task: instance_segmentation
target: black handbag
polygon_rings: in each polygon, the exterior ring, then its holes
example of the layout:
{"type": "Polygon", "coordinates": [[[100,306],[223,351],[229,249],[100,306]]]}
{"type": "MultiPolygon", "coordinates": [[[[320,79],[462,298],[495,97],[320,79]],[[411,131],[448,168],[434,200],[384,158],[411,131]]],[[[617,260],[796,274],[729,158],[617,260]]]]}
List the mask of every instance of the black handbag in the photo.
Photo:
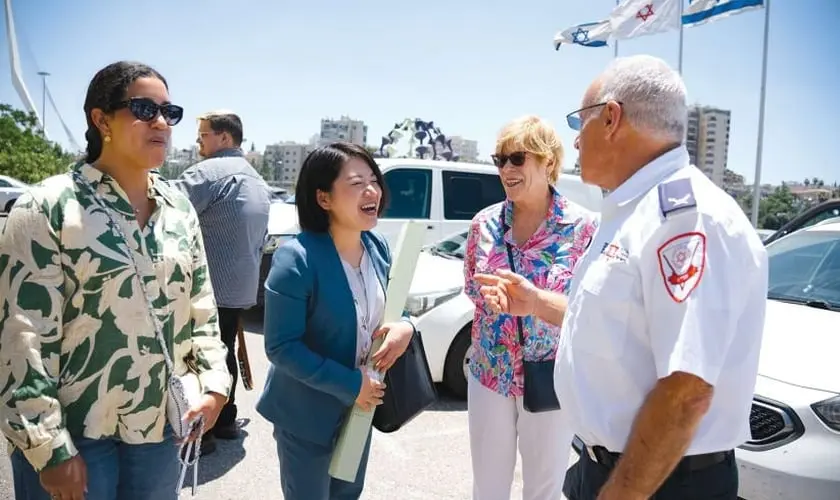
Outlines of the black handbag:
{"type": "Polygon", "coordinates": [[[373,418],[373,426],[382,433],[390,433],[398,430],[437,401],[437,394],[430,371],[422,339],[420,332],[415,332],[404,354],[387,370],[383,381],[386,385],[382,403],[376,407],[373,418]]]}
{"type": "MultiPolygon", "coordinates": [[[[515,317],[518,331],[518,342],[523,352],[524,382],[523,408],[532,413],[537,413],[557,410],[561,409],[554,387],[554,373],[555,359],[532,361],[525,360],[525,342],[522,316],[515,317]]],[[[505,243],[510,270],[515,273],[516,269],[510,244],[505,243]]],[[[501,217],[502,236],[503,240],[509,228],[504,220],[504,208],[501,217]]]]}

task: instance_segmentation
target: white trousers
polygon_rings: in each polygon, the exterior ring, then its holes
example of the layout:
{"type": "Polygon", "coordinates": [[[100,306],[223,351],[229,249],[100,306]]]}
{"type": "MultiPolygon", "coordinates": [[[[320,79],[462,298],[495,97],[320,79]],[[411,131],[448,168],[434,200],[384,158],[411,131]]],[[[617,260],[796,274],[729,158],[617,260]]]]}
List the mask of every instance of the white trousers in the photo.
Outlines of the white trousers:
{"type": "Polygon", "coordinates": [[[510,500],[512,482],[516,463],[517,447],[522,458],[523,500],[558,500],[562,498],[562,489],[570,455],[573,432],[560,411],[533,413],[524,410],[522,397],[509,398],[487,388],[468,373],[468,415],[473,477],[473,500],[510,500]]]}

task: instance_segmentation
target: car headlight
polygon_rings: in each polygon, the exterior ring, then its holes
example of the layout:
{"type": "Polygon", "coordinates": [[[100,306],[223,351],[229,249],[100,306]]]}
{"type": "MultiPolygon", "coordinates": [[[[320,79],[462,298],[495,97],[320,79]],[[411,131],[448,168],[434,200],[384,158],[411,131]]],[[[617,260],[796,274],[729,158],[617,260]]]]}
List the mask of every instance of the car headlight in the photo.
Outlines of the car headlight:
{"type": "Polygon", "coordinates": [[[411,315],[416,317],[421,315],[451,299],[459,295],[464,287],[458,287],[429,293],[417,294],[412,294],[407,298],[406,305],[406,311],[411,315]]]}
{"type": "Polygon", "coordinates": [[[293,237],[293,235],[282,234],[280,235],[270,235],[272,234],[266,236],[263,246],[263,252],[265,254],[274,252],[277,248],[285,242],[293,237]]]}
{"type": "Polygon", "coordinates": [[[811,407],[816,414],[827,426],[836,431],[840,431],[840,396],[835,396],[835,397],[816,403],[812,404],[811,407]]]}

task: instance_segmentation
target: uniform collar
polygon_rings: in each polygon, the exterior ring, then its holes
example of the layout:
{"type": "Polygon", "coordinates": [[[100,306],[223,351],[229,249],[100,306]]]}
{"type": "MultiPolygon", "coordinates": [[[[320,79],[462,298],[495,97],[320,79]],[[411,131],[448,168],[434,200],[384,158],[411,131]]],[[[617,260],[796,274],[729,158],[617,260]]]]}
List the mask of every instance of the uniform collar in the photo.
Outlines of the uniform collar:
{"type": "Polygon", "coordinates": [[[651,189],[664,178],[676,171],[689,165],[690,161],[689,155],[685,145],[681,145],[659,156],[641,168],[628,179],[605,197],[602,206],[603,214],[606,215],[626,205],[651,189]]]}
{"type": "MultiPolygon", "coordinates": [[[[567,224],[565,213],[567,205],[567,200],[553,186],[549,186],[552,196],[552,200],[549,206],[546,216],[546,229],[550,230],[559,229],[567,224]]],[[[509,229],[505,234],[505,239],[508,243],[515,244],[512,236],[513,202],[505,200],[502,210],[502,216],[506,225],[509,229]]]]}
{"type": "MultiPolygon", "coordinates": [[[[90,164],[84,162],[80,162],[74,167],[90,184],[95,191],[105,195],[110,202],[119,210],[132,216],[134,212],[131,206],[127,195],[121,186],[109,175],[96,168],[90,164]],[[100,186],[105,190],[100,192],[100,186]]],[[[148,176],[148,186],[147,195],[149,199],[161,200],[170,206],[174,207],[175,205],[170,193],[167,190],[165,183],[158,173],[154,172],[150,172],[148,176]]]]}

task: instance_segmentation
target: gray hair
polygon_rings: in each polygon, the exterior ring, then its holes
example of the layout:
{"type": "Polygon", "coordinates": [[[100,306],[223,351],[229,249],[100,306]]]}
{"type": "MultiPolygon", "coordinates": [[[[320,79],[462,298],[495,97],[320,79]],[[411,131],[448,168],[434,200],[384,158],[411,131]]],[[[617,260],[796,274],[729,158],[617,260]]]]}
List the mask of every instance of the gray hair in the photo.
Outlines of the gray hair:
{"type": "Polygon", "coordinates": [[[601,85],[597,103],[613,100],[623,103],[622,110],[629,123],[639,129],[658,137],[682,143],[685,138],[688,115],[686,96],[687,92],[682,77],[663,60],[649,55],[638,55],[615,59],[600,77],[601,85]]]}

